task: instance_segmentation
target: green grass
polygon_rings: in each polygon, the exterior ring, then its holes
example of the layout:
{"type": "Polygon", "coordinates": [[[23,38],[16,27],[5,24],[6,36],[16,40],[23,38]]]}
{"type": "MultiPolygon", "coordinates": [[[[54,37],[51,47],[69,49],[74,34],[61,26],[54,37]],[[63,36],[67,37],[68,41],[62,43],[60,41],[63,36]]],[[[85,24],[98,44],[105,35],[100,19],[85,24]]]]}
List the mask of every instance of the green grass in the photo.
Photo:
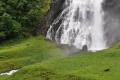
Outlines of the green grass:
{"type": "Polygon", "coordinates": [[[4,80],[10,76],[4,75],[4,76],[0,76],[0,80],[4,80]]]}
{"type": "MultiPolygon", "coordinates": [[[[62,53],[62,51],[58,48],[56,48],[56,44],[45,39],[45,38],[41,36],[39,37],[34,37],[18,40],[19,39],[15,40],[10,40],[0,44],[0,73],[8,71],[15,69],[20,69],[25,66],[36,63],[41,62],[45,60],[51,59],[52,58],[56,58],[64,56],[62,53]]],[[[0,80],[4,80],[4,77],[2,76],[0,76],[0,80]]]]}
{"type": "Polygon", "coordinates": [[[60,49],[56,48],[56,44],[52,42],[45,41],[43,37],[36,37],[34,38],[26,39],[16,43],[14,41],[15,45],[6,43],[1,44],[4,45],[0,47],[1,51],[0,50],[0,55],[2,55],[2,57],[0,61],[0,71],[3,72],[12,69],[16,68],[20,70],[11,76],[0,76],[0,80],[120,80],[120,43],[119,43],[111,48],[106,50],[95,52],[88,52],[80,54],[75,55],[73,56],[63,57],[64,54],[63,53],[62,54],[60,49]],[[12,68],[8,69],[8,68],[10,64],[14,65],[14,68],[12,68]],[[25,45],[28,44],[30,45],[25,45]],[[14,54],[16,55],[11,55],[14,54]],[[2,67],[1,65],[2,63],[2,67]]]}
{"type": "Polygon", "coordinates": [[[36,64],[28,66],[27,66],[23,68],[15,74],[8,79],[6,80],[38,80],[120,80],[120,50],[118,49],[110,49],[106,50],[93,53],[86,53],[74,56],[68,57],[46,61],[36,64]],[[19,79],[18,78],[18,76],[23,76],[19,79]],[[108,69],[110,70],[108,71],[104,71],[108,69]],[[49,79],[46,79],[47,78],[49,79]]]}

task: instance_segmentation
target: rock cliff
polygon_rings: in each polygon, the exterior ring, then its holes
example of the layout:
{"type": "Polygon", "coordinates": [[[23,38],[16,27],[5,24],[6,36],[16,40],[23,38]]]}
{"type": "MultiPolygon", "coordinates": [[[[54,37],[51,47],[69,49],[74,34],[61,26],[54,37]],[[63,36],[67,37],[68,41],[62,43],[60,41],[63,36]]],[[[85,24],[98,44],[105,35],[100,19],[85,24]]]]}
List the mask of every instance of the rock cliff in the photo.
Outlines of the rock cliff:
{"type": "Polygon", "coordinates": [[[51,23],[55,20],[60,13],[61,13],[63,4],[65,1],[66,0],[52,0],[51,2],[50,9],[45,16],[45,18],[41,21],[39,25],[36,29],[35,31],[35,35],[46,35],[46,33],[48,29],[49,28],[51,23]]]}
{"type": "Polygon", "coordinates": [[[104,17],[105,23],[105,29],[107,40],[107,44],[110,46],[115,43],[119,41],[120,41],[120,0],[105,0],[103,3],[103,7],[105,14],[105,19],[104,17]]]}

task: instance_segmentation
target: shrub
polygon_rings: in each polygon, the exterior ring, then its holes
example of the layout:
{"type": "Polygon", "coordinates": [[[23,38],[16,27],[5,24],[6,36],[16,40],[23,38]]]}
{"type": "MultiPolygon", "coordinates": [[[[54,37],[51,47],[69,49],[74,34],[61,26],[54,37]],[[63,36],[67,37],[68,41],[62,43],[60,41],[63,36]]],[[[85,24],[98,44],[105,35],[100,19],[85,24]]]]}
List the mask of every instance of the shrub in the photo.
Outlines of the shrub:
{"type": "Polygon", "coordinates": [[[49,0],[1,0],[0,3],[0,37],[4,37],[3,36],[7,38],[22,37],[29,36],[34,29],[36,28],[39,23],[44,17],[45,13],[49,10],[49,5],[51,1],[49,0]]]}

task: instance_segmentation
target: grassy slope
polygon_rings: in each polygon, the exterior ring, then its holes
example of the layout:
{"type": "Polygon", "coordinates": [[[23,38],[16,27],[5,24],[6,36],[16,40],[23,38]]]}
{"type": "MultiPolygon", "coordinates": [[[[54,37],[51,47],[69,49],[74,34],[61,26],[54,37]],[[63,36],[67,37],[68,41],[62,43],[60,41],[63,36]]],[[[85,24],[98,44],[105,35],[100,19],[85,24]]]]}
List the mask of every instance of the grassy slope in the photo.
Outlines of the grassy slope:
{"type": "MultiPolygon", "coordinates": [[[[44,37],[32,37],[28,39],[16,40],[14,41],[10,40],[12,41],[7,41],[7,42],[0,45],[0,73],[3,72],[15,69],[19,69],[23,67],[24,66],[40,62],[46,60],[53,58],[61,57],[62,56],[61,51],[60,49],[56,48],[56,47],[55,43],[49,42],[51,41],[46,41],[44,37]]],[[[1,79],[7,77],[5,76],[0,76],[0,80],[4,80],[5,79],[1,79]]]]}
{"type": "MultiPolygon", "coordinates": [[[[59,57],[60,50],[55,48],[54,43],[46,42],[40,37],[35,37],[37,38],[32,38],[29,40],[24,40],[16,45],[10,46],[7,45],[0,47],[1,51],[0,52],[0,56],[3,55],[3,58],[0,58],[3,61],[0,61],[0,70],[1,72],[10,69],[7,69],[8,65],[9,64],[13,61],[14,63],[11,64],[13,64],[19,68],[21,68],[18,72],[11,76],[2,76],[1,75],[0,80],[120,80],[120,44],[115,45],[114,47],[106,50],[100,51],[94,53],[92,52],[79,54],[79,55],[72,56],[61,58],[56,59],[53,57],[59,57]],[[47,60],[45,59],[48,59],[49,56],[50,60],[47,60]],[[29,45],[25,46],[27,45],[25,44],[31,44],[29,45]],[[18,52],[17,53],[15,52],[14,51],[14,50],[18,52]],[[8,57],[7,54],[10,54],[8,57]],[[17,55],[12,55],[12,54],[16,54],[17,55]],[[5,62],[7,62],[7,66],[6,64],[5,62]],[[15,49],[20,48],[17,50],[15,49]],[[54,58],[54,59],[50,59],[52,58],[54,58]],[[45,62],[43,60],[46,60],[45,62]],[[15,63],[16,61],[18,63],[15,63]],[[27,65],[30,64],[32,65],[27,65]],[[17,66],[20,65],[22,66],[17,66]],[[21,67],[24,66],[26,67],[21,67]],[[33,46],[34,44],[34,48],[33,46]],[[41,55],[42,53],[42,57],[41,55]],[[12,51],[14,52],[11,52],[12,51]],[[35,56],[32,56],[33,55],[35,56]],[[36,64],[33,64],[34,63],[36,64]],[[2,66],[1,65],[2,63],[2,66]],[[2,70],[1,69],[2,67],[2,70]],[[4,79],[5,78],[7,79],[4,79]]],[[[13,67],[12,69],[14,69],[13,67]]]]}

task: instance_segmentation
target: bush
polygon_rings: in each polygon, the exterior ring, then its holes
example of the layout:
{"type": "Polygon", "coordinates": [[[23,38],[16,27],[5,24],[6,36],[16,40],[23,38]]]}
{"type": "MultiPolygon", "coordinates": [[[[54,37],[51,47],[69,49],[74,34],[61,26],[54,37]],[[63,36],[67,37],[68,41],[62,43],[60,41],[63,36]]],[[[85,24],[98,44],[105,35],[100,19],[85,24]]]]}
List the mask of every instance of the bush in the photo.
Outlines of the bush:
{"type": "Polygon", "coordinates": [[[49,0],[1,0],[0,3],[0,37],[4,37],[3,36],[7,38],[21,37],[25,37],[30,35],[32,31],[36,28],[39,23],[44,17],[45,13],[49,10],[49,5],[51,1],[49,0]]]}

